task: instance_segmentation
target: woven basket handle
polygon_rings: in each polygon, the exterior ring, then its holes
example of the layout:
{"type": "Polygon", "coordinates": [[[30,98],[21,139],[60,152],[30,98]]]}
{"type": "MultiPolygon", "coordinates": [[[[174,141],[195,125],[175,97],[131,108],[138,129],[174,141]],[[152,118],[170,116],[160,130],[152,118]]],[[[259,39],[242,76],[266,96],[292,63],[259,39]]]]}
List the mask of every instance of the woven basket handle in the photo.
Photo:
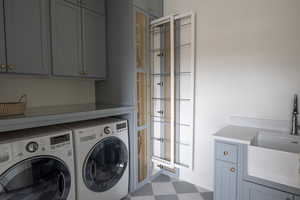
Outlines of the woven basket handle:
{"type": "Polygon", "coordinates": [[[26,105],[27,101],[27,95],[25,94],[20,97],[18,102],[21,103],[25,103],[26,105]]]}

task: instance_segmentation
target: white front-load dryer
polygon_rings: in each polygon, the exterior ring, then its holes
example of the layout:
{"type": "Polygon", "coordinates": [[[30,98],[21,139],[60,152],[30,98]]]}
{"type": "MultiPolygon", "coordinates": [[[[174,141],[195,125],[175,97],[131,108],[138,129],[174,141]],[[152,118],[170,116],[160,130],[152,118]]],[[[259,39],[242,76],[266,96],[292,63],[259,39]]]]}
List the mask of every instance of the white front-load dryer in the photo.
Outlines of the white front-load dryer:
{"type": "Polygon", "coordinates": [[[77,194],[78,200],[119,200],[128,194],[129,176],[129,163],[128,140],[128,126],[126,120],[114,119],[104,119],[85,122],[69,125],[68,127],[72,129],[75,143],[75,159],[77,179],[77,194]]]}
{"type": "Polygon", "coordinates": [[[0,200],[75,200],[75,177],[73,151],[72,131],[55,127],[47,127],[49,128],[28,129],[30,130],[19,131],[0,134],[0,200]]]}

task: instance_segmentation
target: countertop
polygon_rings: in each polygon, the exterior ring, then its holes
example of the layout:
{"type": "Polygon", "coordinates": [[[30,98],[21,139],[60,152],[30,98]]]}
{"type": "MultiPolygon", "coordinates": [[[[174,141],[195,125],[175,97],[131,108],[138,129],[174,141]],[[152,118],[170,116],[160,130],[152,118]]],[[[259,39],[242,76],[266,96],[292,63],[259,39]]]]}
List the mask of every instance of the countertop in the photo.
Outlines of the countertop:
{"type": "Polygon", "coordinates": [[[235,126],[228,126],[218,131],[214,136],[214,138],[217,139],[225,141],[238,143],[250,145],[252,140],[257,136],[260,130],[261,129],[245,127],[235,126]]]}
{"type": "Polygon", "coordinates": [[[54,125],[57,124],[67,123],[79,121],[89,120],[98,118],[109,117],[113,116],[126,114],[131,113],[135,110],[135,106],[119,105],[109,105],[87,104],[81,104],[79,105],[53,106],[33,108],[27,110],[25,115],[19,116],[0,118],[0,132],[4,132],[23,129],[54,125]]]}

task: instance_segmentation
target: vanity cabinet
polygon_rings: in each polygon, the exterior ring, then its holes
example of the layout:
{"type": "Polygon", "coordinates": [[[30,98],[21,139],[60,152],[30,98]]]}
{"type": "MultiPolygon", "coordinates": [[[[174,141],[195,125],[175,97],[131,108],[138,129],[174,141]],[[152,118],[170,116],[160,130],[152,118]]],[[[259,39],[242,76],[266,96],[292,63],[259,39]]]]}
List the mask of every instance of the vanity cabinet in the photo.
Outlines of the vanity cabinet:
{"type": "Polygon", "coordinates": [[[50,65],[50,57],[49,14],[49,0],[28,0],[24,1],[16,0],[4,0],[4,5],[3,7],[5,11],[4,23],[2,15],[0,19],[0,41],[1,39],[0,48],[0,59],[2,64],[6,64],[6,72],[13,74],[49,75],[50,65]],[[5,31],[3,31],[3,22],[5,25],[5,31]],[[4,55],[6,53],[5,57],[7,58],[6,63],[5,62],[4,55]],[[6,48],[3,47],[5,43],[6,48]],[[3,35],[5,32],[5,38],[3,35]],[[4,37],[6,40],[4,43],[4,37]],[[3,52],[5,48],[6,52],[3,52]]]}
{"type": "MultiPolygon", "coordinates": [[[[80,77],[98,79],[105,79],[106,73],[106,46],[105,23],[105,16],[89,9],[84,8],[79,5],[73,4],[63,0],[52,0],[51,4],[52,36],[53,74],[54,76],[73,77],[80,77]]],[[[89,5],[97,5],[97,3],[92,3],[91,0],[89,5]]]]}
{"type": "Polygon", "coordinates": [[[214,195],[215,200],[236,200],[238,199],[237,194],[238,196],[238,180],[237,149],[237,145],[225,143],[217,142],[215,144],[215,197],[214,195]]]}
{"type": "Polygon", "coordinates": [[[2,7],[3,3],[3,0],[0,0],[0,6],[1,4],[0,9],[0,73],[6,72],[6,67],[5,50],[5,44],[4,27],[4,16],[3,5],[2,7]]]}
{"type": "Polygon", "coordinates": [[[244,182],[244,196],[243,200],[290,200],[299,199],[298,197],[294,198],[294,196],[288,193],[268,188],[263,186],[248,182],[244,182]]]}
{"type": "Polygon", "coordinates": [[[133,0],[133,4],[137,7],[140,8],[150,14],[156,17],[160,17],[163,16],[163,0],[150,0],[152,1],[146,0],[133,0]]]}
{"type": "Polygon", "coordinates": [[[236,200],[237,198],[237,169],[236,164],[220,161],[217,160],[215,164],[216,164],[216,178],[217,180],[216,185],[215,200],[236,200]]]}

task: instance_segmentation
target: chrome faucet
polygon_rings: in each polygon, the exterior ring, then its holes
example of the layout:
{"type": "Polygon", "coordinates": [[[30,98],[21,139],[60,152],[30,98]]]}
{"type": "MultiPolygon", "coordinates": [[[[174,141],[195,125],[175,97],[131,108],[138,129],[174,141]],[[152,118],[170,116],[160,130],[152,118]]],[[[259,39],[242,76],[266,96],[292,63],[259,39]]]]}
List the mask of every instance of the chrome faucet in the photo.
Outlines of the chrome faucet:
{"type": "Polygon", "coordinates": [[[293,107],[292,118],[292,126],[291,135],[298,135],[298,128],[299,128],[298,124],[297,120],[298,122],[298,113],[299,115],[298,108],[298,98],[297,94],[295,94],[294,99],[293,107]]]}

